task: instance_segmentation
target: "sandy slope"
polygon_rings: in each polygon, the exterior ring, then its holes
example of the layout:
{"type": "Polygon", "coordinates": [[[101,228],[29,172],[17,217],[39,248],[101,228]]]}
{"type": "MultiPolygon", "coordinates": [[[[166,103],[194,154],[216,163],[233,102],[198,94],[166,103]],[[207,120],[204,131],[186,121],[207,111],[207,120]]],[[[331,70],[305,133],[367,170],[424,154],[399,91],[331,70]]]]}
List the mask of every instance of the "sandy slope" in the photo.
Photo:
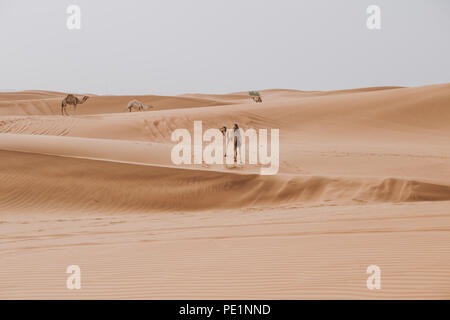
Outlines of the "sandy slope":
{"type": "Polygon", "coordinates": [[[1,180],[5,182],[0,188],[0,210],[11,214],[15,212],[68,213],[76,212],[82,214],[145,213],[167,211],[197,211],[207,209],[225,209],[267,206],[276,206],[280,204],[322,202],[347,203],[352,201],[357,203],[427,201],[450,201],[450,186],[396,178],[354,178],[282,175],[274,176],[263,176],[256,174],[241,174],[203,170],[197,170],[138,165],[9,152],[0,152],[2,165],[9,170],[1,174],[1,180]]]}
{"type": "Polygon", "coordinates": [[[143,96],[137,98],[156,107],[153,111],[131,113],[121,112],[132,96],[91,96],[88,102],[78,107],[77,116],[63,117],[58,115],[62,93],[35,91],[0,94],[0,228],[1,239],[0,298],[94,297],[133,298],[300,298],[334,297],[347,298],[450,297],[449,254],[448,248],[450,218],[450,84],[411,88],[384,87],[326,92],[308,92],[278,89],[261,91],[264,103],[254,104],[244,92],[225,95],[188,94],[175,97],[143,96]],[[178,127],[192,130],[194,120],[202,120],[204,129],[239,123],[242,128],[280,128],[280,170],[277,176],[258,176],[259,167],[247,165],[233,169],[218,165],[174,166],[170,160],[171,132],[178,127]],[[87,275],[82,292],[65,290],[65,267],[70,264],[81,264],[87,275]],[[365,267],[377,263],[383,271],[383,290],[371,293],[365,286],[365,267]]]}

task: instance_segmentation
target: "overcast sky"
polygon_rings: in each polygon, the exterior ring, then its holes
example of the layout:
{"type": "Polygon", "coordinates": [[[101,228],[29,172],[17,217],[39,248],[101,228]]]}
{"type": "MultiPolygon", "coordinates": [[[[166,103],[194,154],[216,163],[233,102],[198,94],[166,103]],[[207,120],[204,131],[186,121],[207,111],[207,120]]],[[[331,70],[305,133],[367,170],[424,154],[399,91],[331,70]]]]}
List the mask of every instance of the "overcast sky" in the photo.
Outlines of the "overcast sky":
{"type": "Polygon", "coordinates": [[[444,0],[244,0],[125,0],[121,1],[95,0],[0,0],[0,90],[17,90],[38,89],[80,93],[115,94],[179,94],[189,92],[218,93],[271,88],[288,88],[304,90],[324,90],[389,85],[410,86],[450,82],[450,0],[444,0]],[[381,30],[368,30],[366,9],[371,3],[381,7],[381,30]],[[81,30],[69,30],[66,25],[68,15],[65,9],[73,3],[81,8],[81,30]]]}

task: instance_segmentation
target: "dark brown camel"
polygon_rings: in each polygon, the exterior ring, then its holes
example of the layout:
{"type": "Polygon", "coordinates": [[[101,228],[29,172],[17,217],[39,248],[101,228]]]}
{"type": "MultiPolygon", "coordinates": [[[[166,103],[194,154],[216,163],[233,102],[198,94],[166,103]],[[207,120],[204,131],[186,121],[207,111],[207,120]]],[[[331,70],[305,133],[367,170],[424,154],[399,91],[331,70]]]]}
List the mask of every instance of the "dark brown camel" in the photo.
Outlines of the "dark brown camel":
{"type": "Polygon", "coordinates": [[[85,96],[81,99],[78,98],[72,94],[68,94],[63,100],[61,106],[61,112],[63,116],[65,114],[70,115],[67,113],[66,106],[69,105],[73,105],[74,107],[74,113],[76,113],[76,107],[78,104],[82,104],[90,97],[86,96],[85,96]]]}

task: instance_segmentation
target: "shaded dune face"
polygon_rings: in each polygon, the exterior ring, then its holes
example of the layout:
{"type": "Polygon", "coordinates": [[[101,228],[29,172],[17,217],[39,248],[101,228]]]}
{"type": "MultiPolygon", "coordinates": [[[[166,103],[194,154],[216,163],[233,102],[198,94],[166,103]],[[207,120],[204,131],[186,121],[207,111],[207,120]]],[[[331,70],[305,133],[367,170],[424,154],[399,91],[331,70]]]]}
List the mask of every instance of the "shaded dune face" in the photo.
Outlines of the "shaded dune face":
{"type": "Polygon", "coordinates": [[[142,103],[155,105],[155,111],[128,113],[123,109],[133,96],[93,96],[80,107],[77,117],[52,116],[55,111],[44,106],[49,103],[58,105],[64,94],[38,91],[0,95],[0,114],[17,114],[0,116],[0,149],[35,153],[2,152],[2,179],[0,207],[2,211],[27,211],[60,212],[77,211],[113,213],[128,212],[216,210],[258,206],[281,206],[287,203],[363,203],[449,200],[450,155],[447,148],[450,141],[450,84],[411,88],[384,87],[326,92],[307,92],[292,90],[264,90],[264,103],[253,103],[246,92],[227,95],[209,95],[193,94],[174,97],[140,96],[142,103]],[[205,169],[193,167],[178,168],[170,161],[171,133],[178,128],[186,128],[193,134],[193,120],[202,120],[204,128],[218,128],[238,122],[241,128],[280,128],[280,174],[276,176],[259,176],[247,165],[236,171],[214,166],[205,169]],[[152,142],[148,146],[137,142],[152,142]],[[113,140],[122,144],[112,144],[113,140]]]}
{"type": "Polygon", "coordinates": [[[441,201],[450,200],[450,186],[395,178],[362,178],[306,176],[262,176],[255,174],[243,174],[137,165],[111,162],[12,152],[1,152],[1,165],[9,169],[0,173],[2,183],[0,187],[0,211],[5,212],[43,212],[64,213],[68,212],[89,213],[141,213],[167,211],[192,211],[210,209],[229,209],[247,207],[272,206],[294,203],[330,202],[344,204],[361,203],[426,201],[441,201]]]}

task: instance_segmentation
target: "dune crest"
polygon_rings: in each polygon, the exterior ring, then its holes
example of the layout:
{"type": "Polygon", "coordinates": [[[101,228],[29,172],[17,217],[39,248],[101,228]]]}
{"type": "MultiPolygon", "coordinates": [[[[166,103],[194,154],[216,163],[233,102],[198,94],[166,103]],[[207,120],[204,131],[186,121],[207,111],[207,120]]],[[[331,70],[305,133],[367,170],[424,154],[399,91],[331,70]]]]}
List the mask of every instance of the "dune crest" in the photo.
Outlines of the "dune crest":
{"type": "Polygon", "coordinates": [[[39,212],[120,213],[145,213],[165,211],[194,211],[210,209],[218,210],[249,207],[274,206],[292,203],[302,204],[314,202],[325,203],[329,202],[345,204],[358,203],[428,201],[450,201],[450,185],[444,185],[394,178],[379,179],[375,178],[324,177],[283,175],[279,176],[262,176],[255,174],[241,174],[200,170],[193,170],[139,165],[14,152],[0,152],[2,165],[8,167],[8,171],[1,173],[2,184],[0,188],[0,207],[2,211],[39,212]]]}

